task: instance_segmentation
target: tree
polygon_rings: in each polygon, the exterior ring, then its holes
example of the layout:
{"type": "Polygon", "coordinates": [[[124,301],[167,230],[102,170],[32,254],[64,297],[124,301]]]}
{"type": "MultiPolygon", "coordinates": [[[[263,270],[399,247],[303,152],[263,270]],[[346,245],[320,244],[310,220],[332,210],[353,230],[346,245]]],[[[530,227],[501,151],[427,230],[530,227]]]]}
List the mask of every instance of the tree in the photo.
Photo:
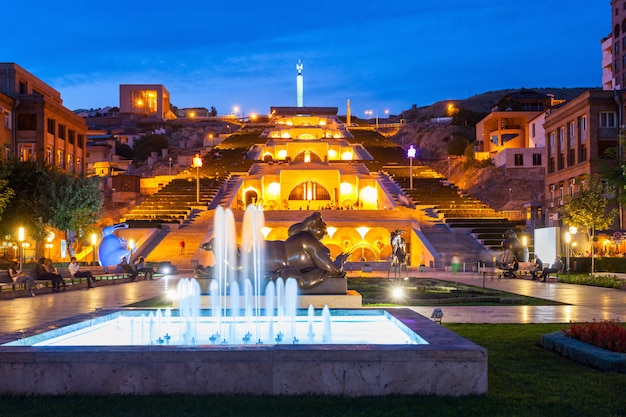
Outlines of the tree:
{"type": "Polygon", "coordinates": [[[149,134],[141,137],[134,142],[134,152],[136,161],[143,161],[147,160],[151,153],[154,152],[160,153],[162,149],[167,149],[169,145],[166,135],[154,134],[149,134]]]}
{"type": "Polygon", "coordinates": [[[86,178],[67,175],[58,175],[52,183],[50,197],[54,209],[51,214],[49,223],[56,228],[65,232],[70,257],[74,255],[76,245],[86,234],[91,226],[99,219],[103,201],[102,193],[99,188],[99,181],[97,177],[86,178]]]}
{"type": "Polygon", "coordinates": [[[4,211],[11,200],[15,195],[14,190],[8,186],[8,180],[0,180],[0,220],[4,211]]]}
{"type": "MultiPolygon", "coordinates": [[[[39,243],[48,235],[50,227],[54,227],[72,235],[71,231],[80,236],[94,223],[98,220],[103,203],[103,198],[99,186],[99,181],[97,177],[87,178],[64,172],[49,164],[43,164],[33,161],[19,161],[15,159],[0,161],[0,181],[6,181],[11,189],[16,190],[14,197],[10,199],[3,214],[3,221],[0,225],[0,235],[12,235],[16,226],[22,226],[28,229],[31,237],[39,243]]],[[[0,188],[0,197],[2,192],[0,188]]]]}
{"type": "Polygon", "coordinates": [[[597,175],[582,177],[579,188],[578,193],[564,198],[564,205],[560,211],[564,223],[575,227],[584,232],[587,237],[591,247],[591,274],[595,272],[593,244],[596,230],[605,230],[609,228],[613,222],[617,213],[617,209],[607,210],[609,200],[606,196],[605,188],[601,176],[597,175]]]}

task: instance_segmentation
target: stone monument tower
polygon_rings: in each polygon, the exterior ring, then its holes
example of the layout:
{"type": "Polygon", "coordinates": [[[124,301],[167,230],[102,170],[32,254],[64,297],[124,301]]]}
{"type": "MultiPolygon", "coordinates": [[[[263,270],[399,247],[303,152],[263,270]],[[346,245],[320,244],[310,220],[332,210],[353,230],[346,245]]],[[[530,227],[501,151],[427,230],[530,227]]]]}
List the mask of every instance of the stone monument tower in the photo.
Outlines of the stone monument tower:
{"type": "Polygon", "coordinates": [[[296,63],[297,75],[297,93],[296,106],[299,107],[304,107],[303,100],[303,78],[302,73],[303,65],[299,59],[297,65],[296,63]]]}

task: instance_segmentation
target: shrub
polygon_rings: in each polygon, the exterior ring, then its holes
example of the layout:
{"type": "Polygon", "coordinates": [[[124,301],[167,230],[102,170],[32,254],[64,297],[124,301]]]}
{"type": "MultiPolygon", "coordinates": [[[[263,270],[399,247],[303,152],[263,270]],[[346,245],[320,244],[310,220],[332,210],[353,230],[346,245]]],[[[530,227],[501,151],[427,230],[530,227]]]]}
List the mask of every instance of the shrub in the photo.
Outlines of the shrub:
{"type": "Polygon", "coordinates": [[[589,344],[595,346],[614,352],[622,353],[626,353],[626,327],[621,323],[616,320],[605,320],[597,323],[594,318],[592,323],[586,322],[582,324],[570,323],[570,328],[562,331],[567,335],[573,338],[589,344]]]}

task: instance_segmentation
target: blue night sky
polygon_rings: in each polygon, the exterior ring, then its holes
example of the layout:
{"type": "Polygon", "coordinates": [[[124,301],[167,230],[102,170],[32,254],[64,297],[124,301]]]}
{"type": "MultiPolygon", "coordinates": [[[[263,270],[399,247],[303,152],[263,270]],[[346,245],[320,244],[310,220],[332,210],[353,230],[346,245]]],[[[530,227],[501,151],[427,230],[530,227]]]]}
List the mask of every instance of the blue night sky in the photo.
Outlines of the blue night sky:
{"type": "Polygon", "coordinates": [[[527,87],[601,87],[601,39],[611,33],[611,0],[391,0],[386,2],[328,1],[301,2],[278,0],[270,2],[177,2],[157,0],[129,0],[121,2],[35,1],[27,3],[13,1],[2,5],[4,42],[0,51],[0,62],[14,62],[59,91],[68,109],[119,106],[119,84],[163,84],[169,90],[172,104],[181,107],[215,107],[219,114],[230,113],[235,105],[245,114],[269,112],[270,106],[296,106],[296,64],[299,58],[304,65],[305,106],[335,106],[345,115],[347,98],[351,100],[353,115],[364,116],[364,110],[397,114],[415,104],[422,107],[444,99],[461,99],[492,90],[527,87]]]}

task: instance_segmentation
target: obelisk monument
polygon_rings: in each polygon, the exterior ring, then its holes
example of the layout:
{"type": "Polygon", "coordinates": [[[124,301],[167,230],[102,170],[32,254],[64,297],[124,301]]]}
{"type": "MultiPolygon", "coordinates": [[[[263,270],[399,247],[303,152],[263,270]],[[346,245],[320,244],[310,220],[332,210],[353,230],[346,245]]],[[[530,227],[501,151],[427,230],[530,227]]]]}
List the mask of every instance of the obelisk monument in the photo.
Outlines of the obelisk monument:
{"type": "Polygon", "coordinates": [[[299,59],[297,65],[296,63],[297,75],[297,91],[296,106],[299,107],[304,107],[303,98],[303,77],[302,75],[303,65],[299,59]]]}

